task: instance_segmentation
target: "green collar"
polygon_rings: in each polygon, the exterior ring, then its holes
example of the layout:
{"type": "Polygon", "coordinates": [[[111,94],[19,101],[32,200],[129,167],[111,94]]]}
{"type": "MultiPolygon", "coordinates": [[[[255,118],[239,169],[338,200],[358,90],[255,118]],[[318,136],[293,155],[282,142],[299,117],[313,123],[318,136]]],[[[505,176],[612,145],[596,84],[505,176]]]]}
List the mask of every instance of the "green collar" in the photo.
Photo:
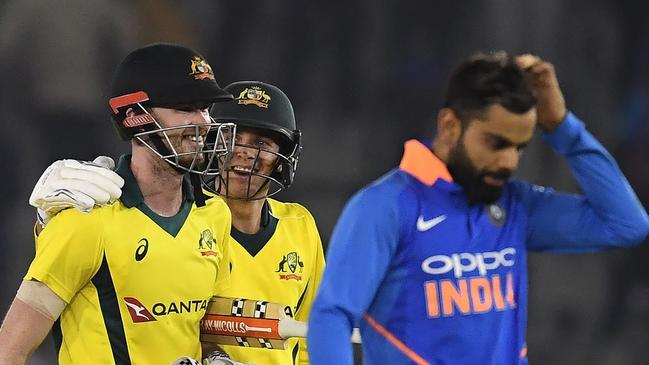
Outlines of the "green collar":
{"type": "Polygon", "coordinates": [[[179,211],[175,216],[169,217],[164,217],[159,215],[150,209],[144,202],[143,196],[130,167],[131,159],[131,155],[127,154],[120,157],[116,171],[125,181],[120,199],[123,204],[128,208],[136,208],[146,215],[167,232],[175,237],[182,227],[191,209],[194,198],[192,186],[186,177],[183,181],[183,192],[185,199],[179,211]]]}
{"type": "Polygon", "coordinates": [[[261,223],[262,229],[258,232],[254,234],[247,234],[237,230],[233,225],[231,228],[231,235],[253,258],[261,250],[274,234],[276,230],[278,222],[278,219],[273,216],[268,201],[266,200],[262,209],[261,223]]]}

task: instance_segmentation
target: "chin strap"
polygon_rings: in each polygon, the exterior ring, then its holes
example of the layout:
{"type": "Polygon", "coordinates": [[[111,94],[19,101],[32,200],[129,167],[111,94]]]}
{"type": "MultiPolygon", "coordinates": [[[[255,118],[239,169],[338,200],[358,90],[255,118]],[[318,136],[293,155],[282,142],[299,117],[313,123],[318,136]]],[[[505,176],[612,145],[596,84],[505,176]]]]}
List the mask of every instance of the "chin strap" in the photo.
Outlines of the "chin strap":
{"type": "MultiPolygon", "coordinates": [[[[169,156],[174,155],[168,147],[164,143],[161,137],[157,134],[152,134],[148,136],[148,138],[157,150],[158,153],[163,156],[169,156]]],[[[165,161],[170,162],[170,166],[179,173],[182,174],[188,173],[174,164],[176,163],[169,158],[163,158],[165,161]]],[[[192,183],[193,185],[193,180],[192,183]]]]}
{"type": "Polygon", "coordinates": [[[195,203],[197,207],[205,206],[205,202],[208,198],[208,196],[204,194],[202,187],[202,183],[199,175],[194,173],[189,173],[190,181],[193,188],[194,198],[195,203]]]}

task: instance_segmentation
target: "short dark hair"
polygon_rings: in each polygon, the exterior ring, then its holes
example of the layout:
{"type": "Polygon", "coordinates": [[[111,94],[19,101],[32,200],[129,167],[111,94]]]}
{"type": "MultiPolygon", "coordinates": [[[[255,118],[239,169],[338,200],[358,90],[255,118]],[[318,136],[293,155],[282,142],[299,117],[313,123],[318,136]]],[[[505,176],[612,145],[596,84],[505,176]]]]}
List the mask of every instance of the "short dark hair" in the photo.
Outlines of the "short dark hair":
{"type": "Polygon", "coordinates": [[[463,62],[452,72],[446,92],[444,107],[452,109],[464,124],[483,113],[487,107],[498,103],[511,112],[521,114],[530,110],[536,103],[536,98],[522,71],[515,61],[514,57],[504,52],[487,53],[479,53],[472,56],[463,62]]]}

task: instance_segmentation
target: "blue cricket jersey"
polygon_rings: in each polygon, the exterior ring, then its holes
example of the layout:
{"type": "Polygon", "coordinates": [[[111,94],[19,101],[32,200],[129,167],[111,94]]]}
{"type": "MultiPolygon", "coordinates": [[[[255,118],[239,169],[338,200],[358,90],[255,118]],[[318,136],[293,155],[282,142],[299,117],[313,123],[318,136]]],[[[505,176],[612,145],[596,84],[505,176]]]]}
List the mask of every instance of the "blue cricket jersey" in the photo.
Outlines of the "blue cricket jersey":
{"type": "Polygon", "coordinates": [[[527,364],[527,352],[525,340],[527,313],[527,251],[574,253],[628,246],[640,242],[649,231],[649,218],[610,154],[586,131],[582,122],[570,113],[554,132],[544,135],[544,140],[567,160],[585,195],[561,193],[514,179],[506,185],[499,201],[491,206],[469,205],[461,187],[454,183],[444,163],[433,154],[428,146],[413,140],[405,143],[405,152],[400,166],[359,192],[348,202],[335,228],[327,256],[327,267],[309,320],[308,347],[312,365],[353,364],[349,334],[353,325],[361,325],[364,364],[527,364]]]}

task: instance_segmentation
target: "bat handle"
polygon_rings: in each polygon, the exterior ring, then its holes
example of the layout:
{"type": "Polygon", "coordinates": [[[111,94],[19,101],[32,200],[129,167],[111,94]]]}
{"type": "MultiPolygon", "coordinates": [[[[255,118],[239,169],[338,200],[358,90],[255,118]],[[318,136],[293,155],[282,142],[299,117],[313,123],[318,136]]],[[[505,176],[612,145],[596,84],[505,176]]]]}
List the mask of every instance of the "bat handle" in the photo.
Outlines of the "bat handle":
{"type": "MultiPolygon", "coordinates": [[[[280,319],[278,327],[278,332],[281,337],[285,339],[292,337],[306,337],[308,328],[307,324],[305,322],[297,321],[292,318],[287,317],[280,319]]],[[[359,328],[353,328],[352,334],[350,339],[352,343],[358,344],[362,343],[359,328]]]]}
{"type": "Polygon", "coordinates": [[[353,328],[352,334],[351,337],[351,342],[357,344],[361,344],[362,342],[359,329],[357,328],[353,328]]]}
{"type": "Polygon", "coordinates": [[[278,330],[280,336],[285,339],[292,337],[306,337],[307,331],[307,325],[305,322],[297,321],[289,317],[285,317],[279,321],[278,330]]]}

